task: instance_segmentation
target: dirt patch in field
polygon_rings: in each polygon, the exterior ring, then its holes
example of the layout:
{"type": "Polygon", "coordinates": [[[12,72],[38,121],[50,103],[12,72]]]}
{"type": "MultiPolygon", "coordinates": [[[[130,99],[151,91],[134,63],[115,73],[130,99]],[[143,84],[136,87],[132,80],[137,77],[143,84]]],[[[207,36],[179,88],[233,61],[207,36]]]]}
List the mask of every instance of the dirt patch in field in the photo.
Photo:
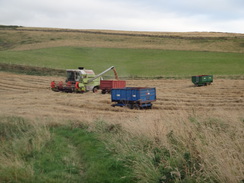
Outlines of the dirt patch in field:
{"type": "Polygon", "coordinates": [[[143,116],[155,116],[165,114],[171,114],[175,116],[185,113],[192,113],[210,114],[216,111],[220,111],[231,114],[237,113],[243,117],[244,105],[244,80],[215,79],[212,85],[204,87],[194,87],[190,79],[174,80],[127,80],[127,86],[156,87],[157,93],[157,101],[153,103],[153,110],[132,110],[125,108],[111,106],[110,94],[105,94],[88,92],[83,94],[68,93],[54,92],[50,90],[50,84],[51,80],[62,81],[66,79],[61,77],[23,75],[3,72],[0,72],[0,115],[15,115],[33,118],[71,119],[87,121],[88,122],[98,119],[112,121],[122,121],[129,118],[131,119],[143,116]]]}

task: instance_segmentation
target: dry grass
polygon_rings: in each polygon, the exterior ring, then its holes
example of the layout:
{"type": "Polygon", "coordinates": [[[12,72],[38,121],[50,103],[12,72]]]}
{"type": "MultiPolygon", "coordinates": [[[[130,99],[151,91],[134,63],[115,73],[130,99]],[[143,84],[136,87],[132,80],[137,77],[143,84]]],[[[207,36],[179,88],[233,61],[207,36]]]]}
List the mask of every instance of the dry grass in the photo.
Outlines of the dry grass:
{"type": "MultiPolygon", "coordinates": [[[[113,135],[104,137],[108,142],[107,146],[111,151],[115,151],[133,164],[136,175],[141,180],[151,180],[148,182],[155,182],[160,176],[160,166],[169,169],[170,173],[175,175],[179,181],[185,174],[193,178],[196,182],[200,182],[204,180],[207,182],[240,182],[244,177],[243,169],[244,162],[243,153],[244,141],[243,126],[244,128],[242,111],[229,111],[221,109],[212,111],[201,111],[189,112],[182,110],[174,110],[170,111],[162,110],[161,112],[155,111],[146,111],[142,113],[131,114],[127,114],[127,117],[119,118],[116,120],[110,120],[110,126],[105,128],[112,131],[113,135]],[[153,162],[155,161],[155,149],[164,149],[169,151],[170,156],[160,151],[160,156],[156,166],[153,162]],[[115,133],[120,127],[124,130],[120,133],[115,133]],[[178,168],[174,166],[173,160],[177,162],[178,168]],[[189,160],[184,156],[189,154],[189,160]]],[[[96,125],[90,124],[91,131],[99,131],[96,125]]],[[[103,119],[107,121],[110,119],[103,119]]]]}
{"type": "Polygon", "coordinates": [[[23,50],[38,49],[50,47],[75,46],[76,47],[95,47],[118,48],[136,48],[153,49],[176,50],[210,51],[229,52],[237,52],[244,53],[243,44],[244,34],[205,32],[185,32],[181,33],[171,32],[134,32],[120,31],[98,30],[77,30],[55,29],[27,28],[19,28],[15,30],[0,29],[3,42],[8,42],[7,47],[16,50],[23,50]]]}
{"type": "Polygon", "coordinates": [[[191,155],[200,161],[199,165],[195,166],[202,166],[195,171],[190,170],[186,170],[191,176],[202,175],[206,177],[213,176],[208,178],[218,177],[216,178],[221,182],[238,182],[243,179],[244,175],[242,170],[244,161],[243,156],[243,150],[244,144],[243,139],[243,124],[238,113],[234,115],[226,112],[227,111],[217,111],[206,114],[205,117],[203,113],[196,114],[193,118],[189,113],[182,111],[176,112],[163,112],[160,114],[154,112],[151,114],[137,116],[139,117],[133,120],[129,119],[123,121],[123,124],[129,133],[131,133],[137,136],[146,136],[153,142],[155,142],[155,146],[164,147],[170,150],[171,154],[178,153],[175,151],[180,151],[179,156],[184,153],[187,149],[191,155]],[[168,136],[170,133],[174,134],[176,139],[178,140],[177,145],[182,146],[180,150],[179,150],[169,141],[168,136]],[[190,122],[189,118],[194,120],[196,121],[190,122]]]}

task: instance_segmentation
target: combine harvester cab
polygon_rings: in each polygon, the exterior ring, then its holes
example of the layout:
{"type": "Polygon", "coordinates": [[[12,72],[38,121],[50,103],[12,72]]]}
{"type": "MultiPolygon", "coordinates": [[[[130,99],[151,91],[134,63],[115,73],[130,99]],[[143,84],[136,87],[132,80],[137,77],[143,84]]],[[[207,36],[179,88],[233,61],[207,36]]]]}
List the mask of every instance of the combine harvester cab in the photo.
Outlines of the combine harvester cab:
{"type": "Polygon", "coordinates": [[[96,76],[93,70],[87,70],[82,67],[80,67],[77,69],[67,69],[66,71],[67,77],[65,83],[64,83],[61,81],[57,83],[54,81],[52,81],[50,85],[52,90],[55,91],[71,92],[82,93],[88,91],[90,91],[97,92],[97,91],[100,87],[100,82],[101,76],[107,72],[112,69],[114,69],[114,66],[112,66],[101,73],[97,75],[96,76]]]}
{"type": "Polygon", "coordinates": [[[196,76],[192,76],[192,83],[196,86],[205,86],[210,85],[213,81],[213,75],[200,75],[196,76]]]}
{"type": "Polygon", "coordinates": [[[87,70],[80,66],[78,70],[70,69],[66,70],[67,76],[66,83],[71,83],[72,85],[72,92],[78,92],[93,91],[95,92],[98,88],[99,90],[100,77],[96,77],[96,76],[93,70],[87,70]],[[90,81],[91,80],[93,81],[90,81]]]}

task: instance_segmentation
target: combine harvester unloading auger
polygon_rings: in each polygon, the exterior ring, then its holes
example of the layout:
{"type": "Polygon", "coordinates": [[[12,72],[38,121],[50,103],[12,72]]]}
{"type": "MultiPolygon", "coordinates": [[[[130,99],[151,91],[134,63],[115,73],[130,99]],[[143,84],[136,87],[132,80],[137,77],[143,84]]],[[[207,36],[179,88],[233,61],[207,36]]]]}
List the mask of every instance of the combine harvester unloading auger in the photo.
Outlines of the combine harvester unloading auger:
{"type": "Polygon", "coordinates": [[[50,85],[52,90],[58,92],[58,91],[69,92],[83,93],[87,91],[91,91],[96,92],[100,88],[100,84],[101,76],[111,70],[113,70],[114,71],[115,79],[118,80],[118,76],[114,66],[112,66],[101,73],[97,75],[96,76],[93,70],[87,70],[83,67],[79,67],[78,69],[66,69],[67,77],[65,82],[62,81],[58,82],[52,81],[50,85]]]}

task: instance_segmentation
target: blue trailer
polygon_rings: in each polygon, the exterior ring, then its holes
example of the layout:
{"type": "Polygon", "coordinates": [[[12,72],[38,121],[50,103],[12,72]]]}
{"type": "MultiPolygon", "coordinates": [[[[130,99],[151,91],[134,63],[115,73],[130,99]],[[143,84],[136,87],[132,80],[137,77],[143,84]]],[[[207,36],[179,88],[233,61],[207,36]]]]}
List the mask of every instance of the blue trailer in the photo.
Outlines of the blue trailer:
{"type": "Polygon", "coordinates": [[[131,109],[138,109],[147,108],[151,109],[152,107],[152,102],[155,101],[156,101],[156,90],[155,88],[141,87],[127,87],[123,88],[116,88],[111,90],[111,101],[116,103],[111,106],[121,106],[121,107],[125,106],[131,109]]]}

